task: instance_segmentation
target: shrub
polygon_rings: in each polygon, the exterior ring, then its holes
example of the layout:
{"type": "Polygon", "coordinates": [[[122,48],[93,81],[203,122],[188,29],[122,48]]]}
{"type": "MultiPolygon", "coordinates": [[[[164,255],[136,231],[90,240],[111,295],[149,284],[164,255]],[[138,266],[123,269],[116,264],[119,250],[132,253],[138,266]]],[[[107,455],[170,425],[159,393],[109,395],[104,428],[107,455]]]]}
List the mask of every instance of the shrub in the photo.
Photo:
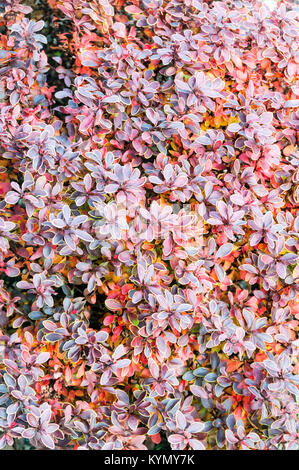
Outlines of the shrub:
{"type": "Polygon", "coordinates": [[[62,0],[37,1],[32,5],[16,0],[1,1],[0,137],[1,141],[0,185],[0,354],[0,447],[25,438],[37,449],[147,449],[167,444],[171,449],[295,449],[298,436],[296,428],[298,369],[297,355],[298,299],[298,155],[296,148],[298,133],[298,11],[292,2],[281,1],[273,11],[260,1],[144,0],[62,0]],[[50,14],[49,20],[42,20],[45,7],[50,14]]]}

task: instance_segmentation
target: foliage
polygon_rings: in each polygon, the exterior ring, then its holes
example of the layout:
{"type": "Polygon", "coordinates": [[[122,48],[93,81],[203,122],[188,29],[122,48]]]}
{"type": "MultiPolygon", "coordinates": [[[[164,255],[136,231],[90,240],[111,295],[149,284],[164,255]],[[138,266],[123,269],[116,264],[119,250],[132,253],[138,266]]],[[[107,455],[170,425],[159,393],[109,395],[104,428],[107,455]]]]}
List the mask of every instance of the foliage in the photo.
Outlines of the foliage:
{"type": "Polygon", "coordinates": [[[190,0],[48,0],[52,26],[58,33],[54,38],[38,9],[18,0],[3,0],[0,12],[0,347],[0,447],[10,446],[22,439],[40,449],[149,449],[166,443],[174,450],[193,449],[295,449],[297,444],[298,326],[298,162],[298,11],[293,2],[281,1],[273,11],[257,0],[216,1],[190,0]]]}

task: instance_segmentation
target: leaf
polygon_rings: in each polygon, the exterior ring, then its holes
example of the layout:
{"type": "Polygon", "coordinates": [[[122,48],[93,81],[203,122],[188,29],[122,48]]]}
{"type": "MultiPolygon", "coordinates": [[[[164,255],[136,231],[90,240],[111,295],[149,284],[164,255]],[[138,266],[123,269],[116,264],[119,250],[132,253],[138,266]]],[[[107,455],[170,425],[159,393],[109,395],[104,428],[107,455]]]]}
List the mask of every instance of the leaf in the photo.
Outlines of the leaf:
{"type": "Polygon", "coordinates": [[[9,204],[15,204],[19,201],[20,197],[20,196],[17,192],[11,191],[10,191],[6,194],[5,199],[5,201],[9,204]]]}
{"type": "Polygon", "coordinates": [[[111,310],[114,311],[121,309],[122,309],[122,304],[118,301],[115,299],[106,299],[105,302],[106,307],[111,310]]]}
{"type": "Polygon", "coordinates": [[[236,123],[231,123],[233,124],[228,125],[227,129],[229,132],[236,133],[241,129],[241,126],[240,125],[236,123]]]}
{"type": "Polygon", "coordinates": [[[185,417],[183,413],[179,410],[178,410],[176,414],[176,421],[177,425],[180,429],[185,430],[186,426],[187,426],[187,422],[185,417]]]}
{"type": "Polygon", "coordinates": [[[197,439],[192,438],[192,439],[189,440],[189,443],[192,448],[192,449],[197,450],[205,450],[205,447],[203,443],[197,439]]]}
{"type": "Polygon", "coordinates": [[[126,12],[132,14],[139,14],[144,12],[140,9],[140,8],[135,5],[128,5],[130,6],[126,6],[125,9],[126,12]]]}
{"type": "Polygon", "coordinates": [[[191,385],[190,388],[191,393],[196,396],[201,398],[208,399],[208,395],[206,391],[205,391],[203,387],[196,385],[191,385]]]}
{"type": "Polygon", "coordinates": [[[94,240],[92,236],[88,233],[82,230],[78,229],[76,229],[75,232],[78,237],[83,240],[87,242],[92,242],[94,240]]]}
{"type": "Polygon", "coordinates": [[[118,346],[117,346],[113,354],[113,359],[116,360],[123,356],[126,352],[128,350],[121,344],[118,346]]]}
{"type": "Polygon", "coordinates": [[[222,258],[227,256],[233,251],[234,245],[230,243],[225,243],[227,244],[223,244],[217,251],[215,256],[217,257],[215,258],[222,258]]]}
{"type": "Polygon", "coordinates": [[[117,361],[115,365],[117,369],[118,368],[123,368],[128,367],[131,363],[132,362],[128,359],[122,359],[118,361],[117,361]]]}
{"type": "Polygon", "coordinates": [[[79,127],[79,131],[83,133],[86,133],[87,130],[90,129],[94,120],[94,117],[91,113],[90,115],[85,118],[84,118],[79,127]]]}
{"type": "Polygon", "coordinates": [[[50,333],[46,335],[45,336],[45,340],[51,342],[55,342],[61,340],[62,336],[56,333],[50,333]]]}
{"type": "Polygon", "coordinates": [[[234,436],[233,432],[229,429],[225,430],[225,435],[226,439],[229,443],[233,445],[237,443],[238,441],[238,439],[234,436]]]}
{"type": "Polygon", "coordinates": [[[18,282],[17,282],[16,286],[21,289],[28,289],[33,288],[33,285],[30,283],[26,281],[20,281],[18,282]]]}
{"type": "Polygon", "coordinates": [[[159,368],[156,362],[151,358],[150,358],[148,362],[148,366],[150,371],[152,375],[155,379],[158,379],[159,375],[159,368]]]}
{"type": "Polygon", "coordinates": [[[172,444],[179,444],[184,441],[184,436],[179,434],[173,434],[168,436],[168,441],[172,444]]]}
{"type": "Polygon", "coordinates": [[[157,347],[160,353],[164,356],[166,355],[167,347],[165,340],[160,336],[159,336],[156,341],[157,347]]]}
{"type": "Polygon", "coordinates": [[[47,361],[50,357],[50,353],[48,352],[41,352],[36,359],[35,363],[37,364],[41,364],[47,361]]]}
{"type": "Polygon", "coordinates": [[[299,106],[299,99],[295,100],[287,100],[284,105],[285,108],[298,108],[299,106]]]}
{"type": "Polygon", "coordinates": [[[19,268],[15,267],[7,267],[5,270],[5,274],[10,277],[15,277],[19,275],[20,273],[20,272],[19,268]]]}
{"type": "Polygon", "coordinates": [[[42,442],[45,446],[46,447],[53,450],[55,448],[55,444],[54,441],[50,435],[43,433],[41,433],[41,440],[42,442]]]}
{"type": "Polygon", "coordinates": [[[229,373],[233,372],[239,368],[242,364],[242,362],[238,360],[233,360],[229,362],[227,367],[226,368],[227,373],[229,373]]]}
{"type": "Polygon", "coordinates": [[[190,433],[198,433],[203,431],[205,427],[205,423],[199,421],[195,421],[195,422],[190,424],[187,429],[187,432],[190,433]]]}

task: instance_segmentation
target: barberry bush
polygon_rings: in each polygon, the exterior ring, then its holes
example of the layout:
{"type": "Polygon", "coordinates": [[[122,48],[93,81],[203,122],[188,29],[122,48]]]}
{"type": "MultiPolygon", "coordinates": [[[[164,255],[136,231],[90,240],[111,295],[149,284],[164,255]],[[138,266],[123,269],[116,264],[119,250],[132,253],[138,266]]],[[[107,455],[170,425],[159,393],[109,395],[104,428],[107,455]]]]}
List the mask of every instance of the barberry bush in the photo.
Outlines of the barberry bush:
{"type": "Polygon", "coordinates": [[[0,433],[0,447],[13,446],[22,440],[37,449],[86,449],[105,450],[169,448],[176,450],[296,449],[298,442],[298,304],[298,151],[298,9],[295,1],[263,2],[252,0],[89,0],[1,0],[0,5],[0,433]]]}

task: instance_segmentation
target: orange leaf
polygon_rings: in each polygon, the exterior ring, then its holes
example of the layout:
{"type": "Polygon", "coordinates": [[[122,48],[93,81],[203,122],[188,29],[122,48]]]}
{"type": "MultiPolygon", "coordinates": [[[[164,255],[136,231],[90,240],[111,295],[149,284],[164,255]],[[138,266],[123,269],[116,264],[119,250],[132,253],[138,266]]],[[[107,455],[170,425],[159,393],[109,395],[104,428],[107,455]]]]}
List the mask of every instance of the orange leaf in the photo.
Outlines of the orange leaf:
{"type": "Polygon", "coordinates": [[[226,369],[226,370],[228,373],[233,372],[239,368],[242,363],[242,362],[238,360],[234,360],[230,362],[226,369]]]}
{"type": "Polygon", "coordinates": [[[156,434],[151,436],[152,441],[156,444],[159,444],[161,442],[161,438],[160,433],[158,433],[156,434]]]}

